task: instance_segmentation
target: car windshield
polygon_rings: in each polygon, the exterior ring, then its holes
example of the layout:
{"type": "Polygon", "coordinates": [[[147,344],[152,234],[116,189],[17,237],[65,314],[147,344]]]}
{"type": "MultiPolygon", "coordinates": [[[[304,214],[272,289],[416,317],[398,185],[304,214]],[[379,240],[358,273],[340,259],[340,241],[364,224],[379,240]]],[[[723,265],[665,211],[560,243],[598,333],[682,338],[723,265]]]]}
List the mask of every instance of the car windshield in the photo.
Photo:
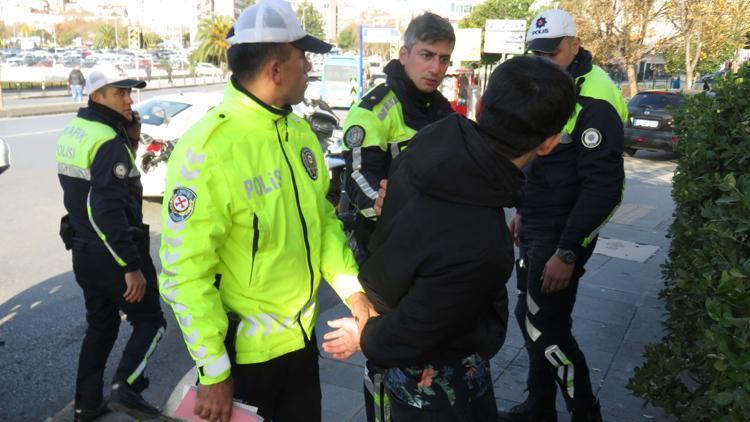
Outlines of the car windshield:
{"type": "Polygon", "coordinates": [[[667,109],[667,107],[676,108],[682,104],[683,98],[681,95],[668,93],[655,93],[641,93],[637,94],[630,100],[629,105],[632,107],[639,107],[653,109],[667,109]]]}
{"type": "Polygon", "coordinates": [[[152,99],[136,107],[137,110],[141,117],[142,123],[157,126],[162,125],[181,112],[190,107],[190,104],[172,101],[152,99]]]}

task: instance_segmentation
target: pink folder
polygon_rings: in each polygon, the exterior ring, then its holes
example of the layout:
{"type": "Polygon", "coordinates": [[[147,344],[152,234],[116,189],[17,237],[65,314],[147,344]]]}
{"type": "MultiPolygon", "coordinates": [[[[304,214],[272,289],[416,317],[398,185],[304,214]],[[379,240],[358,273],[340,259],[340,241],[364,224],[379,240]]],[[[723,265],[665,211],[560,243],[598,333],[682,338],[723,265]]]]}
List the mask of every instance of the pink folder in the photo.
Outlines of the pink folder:
{"type": "MultiPolygon", "coordinates": [[[[178,418],[186,422],[200,422],[205,421],[193,413],[193,411],[197,396],[197,386],[185,386],[183,397],[175,411],[173,417],[178,418]]],[[[257,414],[257,408],[234,401],[232,411],[231,422],[262,422],[263,418],[257,414]]]]}

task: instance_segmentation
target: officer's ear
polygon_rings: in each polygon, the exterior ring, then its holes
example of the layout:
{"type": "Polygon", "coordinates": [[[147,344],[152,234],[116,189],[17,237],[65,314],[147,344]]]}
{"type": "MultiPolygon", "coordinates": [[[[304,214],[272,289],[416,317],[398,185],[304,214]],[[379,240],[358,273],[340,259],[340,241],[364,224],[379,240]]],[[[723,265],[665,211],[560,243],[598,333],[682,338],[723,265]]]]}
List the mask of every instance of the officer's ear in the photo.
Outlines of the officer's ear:
{"type": "Polygon", "coordinates": [[[540,145],[535,149],[536,155],[540,156],[544,156],[549,154],[559,143],[561,139],[561,133],[556,134],[549,137],[540,145]]]}
{"type": "Polygon", "coordinates": [[[405,62],[409,53],[409,52],[405,46],[402,46],[399,51],[399,60],[402,65],[405,65],[405,62]]]}

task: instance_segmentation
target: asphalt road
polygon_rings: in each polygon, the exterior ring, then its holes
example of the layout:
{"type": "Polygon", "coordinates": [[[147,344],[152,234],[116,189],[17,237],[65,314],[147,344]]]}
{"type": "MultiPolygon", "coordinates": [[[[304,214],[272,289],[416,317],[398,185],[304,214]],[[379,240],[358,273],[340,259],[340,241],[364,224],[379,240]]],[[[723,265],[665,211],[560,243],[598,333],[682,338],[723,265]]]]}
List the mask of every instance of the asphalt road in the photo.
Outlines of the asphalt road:
{"type": "MultiPolygon", "coordinates": [[[[5,381],[0,384],[0,421],[42,420],[56,416],[71,419],[70,404],[73,399],[77,356],[85,329],[83,298],[71,271],[70,253],[64,249],[58,236],[59,220],[64,213],[61,190],[57,179],[54,149],[57,138],[73,114],[9,119],[0,119],[0,136],[7,140],[12,150],[12,167],[0,176],[0,214],[2,221],[0,229],[0,369],[5,381]]],[[[159,405],[164,404],[174,386],[192,365],[178,332],[171,311],[165,308],[168,322],[168,331],[152,358],[148,371],[152,385],[145,393],[146,398],[159,405]]],[[[627,177],[648,185],[650,179],[671,174],[675,166],[671,154],[640,152],[635,158],[627,158],[632,170],[627,177]]],[[[152,256],[156,257],[160,231],[159,202],[144,202],[144,219],[151,227],[152,256]]],[[[111,356],[105,384],[111,377],[129,329],[128,324],[122,324],[120,339],[111,356]]],[[[324,288],[319,299],[324,312],[337,302],[330,289],[324,288]]]]}

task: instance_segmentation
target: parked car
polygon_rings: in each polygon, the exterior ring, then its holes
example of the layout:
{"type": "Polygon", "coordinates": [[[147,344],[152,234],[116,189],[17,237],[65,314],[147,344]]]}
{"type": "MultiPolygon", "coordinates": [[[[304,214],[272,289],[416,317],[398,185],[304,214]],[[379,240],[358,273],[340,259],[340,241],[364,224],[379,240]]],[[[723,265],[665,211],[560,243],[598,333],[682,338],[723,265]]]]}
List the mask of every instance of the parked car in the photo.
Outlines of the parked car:
{"type": "Polygon", "coordinates": [[[211,108],[220,102],[222,97],[222,93],[192,93],[188,94],[173,94],[154,97],[132,107],[140,113],[142,124],[141,137],[136,154],[136,164],[141,174],[141,179],[144,197],[162,197],[164,193],[167,160],[178,139],[211,108]]]}
{"type": "Polygon", "coordinates": [[[210,63],[198,62],[200,63],[196,63],[195,74],[199,76],[208,76],[223,77],[223,73],[221,69],[210,63]]]}
{"type": "Polygon", "coordinates": [[[625,126],[625,154],[632,157],[638,150],[661,151],[672,152],[674,144],[679,140],[673,130],[673,111],[681,106],[685,96],[679,92],[653,90],[638,92],[628,103],[629,116],[625,126]]]}

